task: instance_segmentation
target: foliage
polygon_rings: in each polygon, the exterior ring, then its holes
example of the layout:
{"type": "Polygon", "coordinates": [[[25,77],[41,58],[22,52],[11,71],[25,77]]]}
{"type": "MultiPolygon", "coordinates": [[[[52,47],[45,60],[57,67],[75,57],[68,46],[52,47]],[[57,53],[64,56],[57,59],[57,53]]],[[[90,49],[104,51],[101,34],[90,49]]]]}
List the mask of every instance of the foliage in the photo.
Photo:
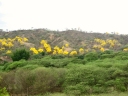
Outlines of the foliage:
{"type": "Polygon", "coordinates": [[[52,55],[51,58],[54,59],[61,59],[66,57],[63,55],[52,55]]]}
{"type": "Polygon", "coordinates": [[[22,67],[28,64],[27,63],[25,60],[21,60],[19,61],[18,61],[7,63],[4,65],[3,70],[13,70],[19,67],[22,67]]]}
{"type": "Polygon", "coordinates": [[[65,81],[63,87],[64,85],[64,88],[65,92],[70,94],[76,92],[76,94],[84,94],[101,93],[112,92],[114,90],[121,91],[123,92],[127,90],[128,84],[128,80],[127,75],[128,77],[127,71],[128,73],[127,66],[128,66],[127,61],[123,64],[117,60],[118,64],[115,64],[114,61],[107,59],[103,61],[99,60],[98,60],[94,62],[88,63],[85,65],[73,65],[73,64],[68,67],[69,70],[66,73],[65,81]],[[113,90],[111,89],[113,86],[113,90]]]}
{"type": "MultiPolygon", "coordinates": [[[[5,87],[3,88],[0,87],[0,96],[9,96],[9,95],[5,87]]],[[[0,82],[1,84],[1,79],[2,79],[0,75],[0,82]]]]}
{"type": "Polygon", "coordinates": [[[85,55],[86,60],[90,62],[91,61],[92,61],[96,60],[100,58],[100,53],[96,52],[90,52],[85,55]]]}
{"type": "Polygon", "coordinates": [[[9,95],[5,87],[1,89],[0,90],[0,96],[9,96],[9,95]]]}
{"type": "Polygon", "coordinates": [[[23,94],[20,92],[24,92],[23,93],[28,95],[43,94],[49,91],[50,92],[58,92],[62,91],[62,87],[61,85],[64,81],[65,69],[48,68],[47,68],[41,67],[43,68],[37,68],[33,70],[23,69],[16,69],[15,72],[13,71],[6,73],[8,72],[1,73],[2,77],[3,78],[1,83],[0,85],[2,86],[6,86],[9,92],[13,94],[23,94]]]}
{"type": "MultiPolygon", "coordinates": [[[[119,35],[111,35],[109,38],[109,34],[95,34],[95,36],[91,36],[87,32],[87,38],[83,37],[84,33],[77,34],[77,32],[75,32],[70,35],[69,36],[70,32],[54,33],[53,31],[53,36],[51,36],[50,32],[40,32],[38,29],[35,35],[33,30],[30,35],[31,43],[35,43],[35,46],[26,47],[28,39],[24,37],[22,38],[18,36],[11,36],[16,38],[6,38],[0,39],[0,53],[6,56],[11,56],[13,62],[8,61],[7,63],[0,65],[0,73],[3,78],[0,85],[2,88],[6,87],[9,93],[20,94],[21,92],[27,95],[44,94],[48,92],[65,92],[66,94],[70,94],[78,96],[85,94],[92,94],[107,93],[115,91],[124,92],[128,90],[128,54],[128,50],[127,46],[123,47],[120,43],[119,35]],[[61,42],[60,36],[66,36],[66,40],[61,42]],[[12,51],[16,48],[21,46],[25,48],[21,49],[16,49],[16,51],[12,51]],[[39,34],[43,34],[42,33],[46,35],[40,38],[39,34]],[[33,39],[38,36],[37,40],[33,39]],[[51,37],[55,38],[54,41],[51,37]],[[69,35],[65,35],[65,33],[68,34],[69,35]],[[59,36],[58,38],[55,36],[59,36]],[[71,38],[68,37],[71,36],[71,38]],[[29,48],[30,52],[28,50],[29,48]]],[[[6,94],[6,89],[0,89],[5,92],[6,94]]],[[[124,44],[126,43],[121,43],[124,44]]]]}
{"type": "Polygon", "coordinates": [[[30,56],[31,60],[34,59],[41,59],[43,57],[41,53],[39,54],[34,54],[30,56]]]}
{"type": "Polygon", "coordinates": [[[29,51],[28,51],[24,49],[16,49],[18,50],[14,51],[11,57],[13,61],[18,61],[22,59],[28,60],[30,56],[29,51]]]}

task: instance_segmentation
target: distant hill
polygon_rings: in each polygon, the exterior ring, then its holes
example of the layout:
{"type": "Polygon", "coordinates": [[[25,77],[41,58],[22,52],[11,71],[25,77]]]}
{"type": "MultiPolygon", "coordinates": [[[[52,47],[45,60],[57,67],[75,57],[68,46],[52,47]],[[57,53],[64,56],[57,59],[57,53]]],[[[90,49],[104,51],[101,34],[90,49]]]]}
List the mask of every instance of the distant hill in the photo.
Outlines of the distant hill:
{"type": "Polygon", "coordinates": [[[95,38],[104,39],[114,39],[119,40],[117,41],[121,44],[120,48],[127,45],[128,41],[128,35],[120,35],[116,34],[112,33],[114,34],[99,33],[95,33],[83,32],[75,30],[59,31],[54,31],[43,29],[37,29],[33,30],[20,30],[8,32],[0,32],[0,38],[14,38],[16,36],[25,37],[29,39],[28,43],[26,43],[26,46],[32,46],[30,45],[38,47],[40,46],[40,41],[43,39],[48,41],[48,42],[51,46],[55,46],[56,45],[61,46],[66,43],[67,43],[71,46],[70,47],[74,48],[78,48],[82,47],[87,48],[85,47],[90,47],[93,42],[95,38]]]}

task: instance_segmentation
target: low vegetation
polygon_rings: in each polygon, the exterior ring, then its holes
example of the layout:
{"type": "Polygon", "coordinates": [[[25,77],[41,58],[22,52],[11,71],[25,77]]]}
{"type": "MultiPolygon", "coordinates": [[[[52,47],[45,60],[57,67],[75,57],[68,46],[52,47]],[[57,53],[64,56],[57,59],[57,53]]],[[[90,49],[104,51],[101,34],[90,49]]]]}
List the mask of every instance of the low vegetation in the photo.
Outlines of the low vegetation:
{"type": "Polygon", "coordinates": [[[49,42],[45,40],[41,40],[39,46],[33,47],[25,47],[25,43],[29,40],[25,37],[18,37],[18,36],[14,38],[10,38],[0,39],[1,54],[0,69],[0,96],[17,95],[22,94],[20,95],[34,96],[38,95],[39,96],[80,96],[84,96],[88,95],[93,96],[112,96],[118,94],[118,96],[126,96],[128,89],[128,53],[127,46],[123,47],[119,41],[114,39],[101,39],[95,38],[91,45],[86,45],[88,48],[81,47],[77,48],[73,48],[70,50],[66,50],[70,47],[70,43],[66,43],[61,46],[56,46],[58,45],[53,46],[49,44],[49,42]],[[18,45],[22,48],[17,48],[18,45]],[[121,46],[121,49],[117,48],[121,46]]]}

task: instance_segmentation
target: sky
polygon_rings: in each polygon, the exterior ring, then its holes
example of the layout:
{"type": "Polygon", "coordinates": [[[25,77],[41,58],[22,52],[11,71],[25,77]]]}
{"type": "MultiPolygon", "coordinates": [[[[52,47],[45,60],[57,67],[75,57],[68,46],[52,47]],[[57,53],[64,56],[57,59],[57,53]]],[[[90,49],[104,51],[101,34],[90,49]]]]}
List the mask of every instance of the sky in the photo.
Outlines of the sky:
{"type": "Polygon", "coordinates": [[[0,0],[0,29],[7,30],[5,29],[12,30],[24,29],[39,28],[47,28],[51,30],[62,30],[76,28],[78,28],[84,31],[102,32],[100,33],[109,32],[117,32],[121,34],[127,34],[128,32],[128,0],[0,0]]]}

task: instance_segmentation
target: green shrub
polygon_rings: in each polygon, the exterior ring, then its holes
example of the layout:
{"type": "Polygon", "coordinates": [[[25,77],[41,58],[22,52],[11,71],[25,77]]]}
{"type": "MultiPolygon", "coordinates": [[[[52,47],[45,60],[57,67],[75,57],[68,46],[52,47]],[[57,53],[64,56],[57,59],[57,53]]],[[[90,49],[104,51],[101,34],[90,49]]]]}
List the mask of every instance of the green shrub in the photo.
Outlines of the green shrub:
{"type": "Polygon", "coordinates": [[[0,96],[9,96],[9,95],[5,87],[4,88],[0,88],[0,96]]]}
{"type": "Polygon", "coordinates": [[[54,59],[50,61],[51,66],[59,68],[63,68],[65,66],[69,63],[69,60],[65,58],[61,59],[54,59]]]}
{"type": "Polygon", "coordinates": [[[105,54],[110,54],[114,53],[113,50],[106,50],[102,53],[105,54]]]}
{"type": "Polygon", "coordinates": [[[3,70],[12,70],[17,68],[18,67],[22,67],[28,64],[27,63],[25,60],[19,60],[21,61],[16,61],[8,63],[5,64],[3,68],[3,70]]]}
{"type": "MultiPolygon", "coordinates": [[[[77,90],[78,93],[78,90],[81,94],[94,93],[104,93],[112,91],[109,89],[113,87],[113,88],[118,91],[126,91],[128,86],[128,76],[127,72],[123,70],[124,67],[121,68],[116,65],[105,64],[102,66],[98,66],[101,64],[95,64],[90,65],[90,63],[85,65],[80,64],[79,65],[73,65],[73,64],[69,66],[68,67],[69,70],[68,71],[66,74],[64,85],[64,88],[65,92],[73,92],[77,90]],[[120,79],[117,79],[118,78],[120,79]],[[89,87],[86,87],[87,86],[89,87]]],[[[122,65],[123,66],[126,64],[122,65]]]]}
{"type": "Polygon", "coordinates": [[[95,86],[92,88],[93,92],[94,93],[98,94],[101,93],[106,93],[106,88],[97,86],[95,86]]]}
{"type": "Polygon", "coordinates": [[[86,54],[81,54],[83,55],[78,55],[78,59],[84,59],[85,55],[86,54]]]}
{"type": "Polygon", "coordinates": [[[40,67],[37,65],[27,65],[21,68],[25,69],[29,69],[32,70],[38,68],[36,67],[40,67]]]}
{"type": "Polygon", "coordinates": [[[41,59],[42,57],[42,55],[40,54],[33,54],[31,57],[31,59],[41,59]]]}
{"type": "Polygon", "coordinates": [[[114,56],[114,54],[102,54],[101,57],[101,59],[109,58],[113,58],[114,56]]]}
{"type": "Polygon", "coordinates": [[[46,58],[42,58],[41,61],[41,65],[43,65],[45,67],[53,67],[62,68],[68,64],[71,60],[72,59],[66,58],[56,59],[46,58]]]}
{"type": "Polygon", "coordinates": [[[49,60],[41,60],[41,65],[43,65],[45,67],[51,67],[52,66],[49,60]]]}
{"type": "Polygon", "coordinates": [[[15,90],[16,94],[17,93],[23,92],[28,94],[29,95],[31,93],[33,93],[33,86],[35,82],[36,78],[35,74],[31,71],[26,69],[18,69],[17,71],[16,69],[15,76],[15,80],[14,78],[15,82],[15,85],[14,85],[16,89],[15,90]]]}
{"type": "MultiPolygon", "coordinates": [[[[9,95],[5,87],[3,88],[0,87],[0,96],[9,96],[9,95]]],[[[0,83],[2,79],[0,75],[0,83]]]]}
{"type": "Polygon", "coordinates": [[[24,49],[17,49],[17,50],[13,52],[11,57],[13,61],[18,61],[22,59],[28,60],[30,56],[30,55],[29,51],[27,51],[24,49]]]}
{"type": "Polygon", "coordinates": [[[100,59],[100,57],[101,53],[99,52],[90,52],[85,55],[86,60],[90,62],[95,60],[100,59]]]}
{"type": "Polygon", "coordinates": [[[46,52],[45,53],[44,51],[40,53],[42,54],[40,55],[45,56],[46,52]]]}
{"type": "Polygon", "coordinates": [[[124,85],[123,79],[122,81],[119,77],[119,80],[118,77],[115,81],[115,85],[117,86],[115,86],[118,91],[122,91],[123,92],[127,90],[125,86],[124,85]]]}
{"type": "Polygon", "coordinates": [[[85,59],[79,59],[74,57],[71,61],[72,63],[77,64],[86,64],[88,61],[85,59]]]}
{"type": "Polygon", "coordinates": [[[116,53],[115,54],[115,58],[118,60],[128,60],[128,52],[120,51],[116,53]]]}
{"type": "Polygon", "coordinates": [[[64,69],[47,68],[38,68],[34,70],[33,69],[33,73],[34,73],[36,77],[34,78],[36,78],[33,86],[33,89],[36,94],[42,93],[43,94],[47,92],[53,92],[62,91],[62,85],[64,81],[64,77],[65,71],[64,69]]]}
{"type": "Polygon", "coordinates": [[[122,55],[121,60],[128,60],[128,56],[123,56],[122,55]]]}
{"type": "Polygon", "coordinates": [[[66,57],[63,55],[52,55],[51,58],[54,59],[60,59],[66,57]]]}

